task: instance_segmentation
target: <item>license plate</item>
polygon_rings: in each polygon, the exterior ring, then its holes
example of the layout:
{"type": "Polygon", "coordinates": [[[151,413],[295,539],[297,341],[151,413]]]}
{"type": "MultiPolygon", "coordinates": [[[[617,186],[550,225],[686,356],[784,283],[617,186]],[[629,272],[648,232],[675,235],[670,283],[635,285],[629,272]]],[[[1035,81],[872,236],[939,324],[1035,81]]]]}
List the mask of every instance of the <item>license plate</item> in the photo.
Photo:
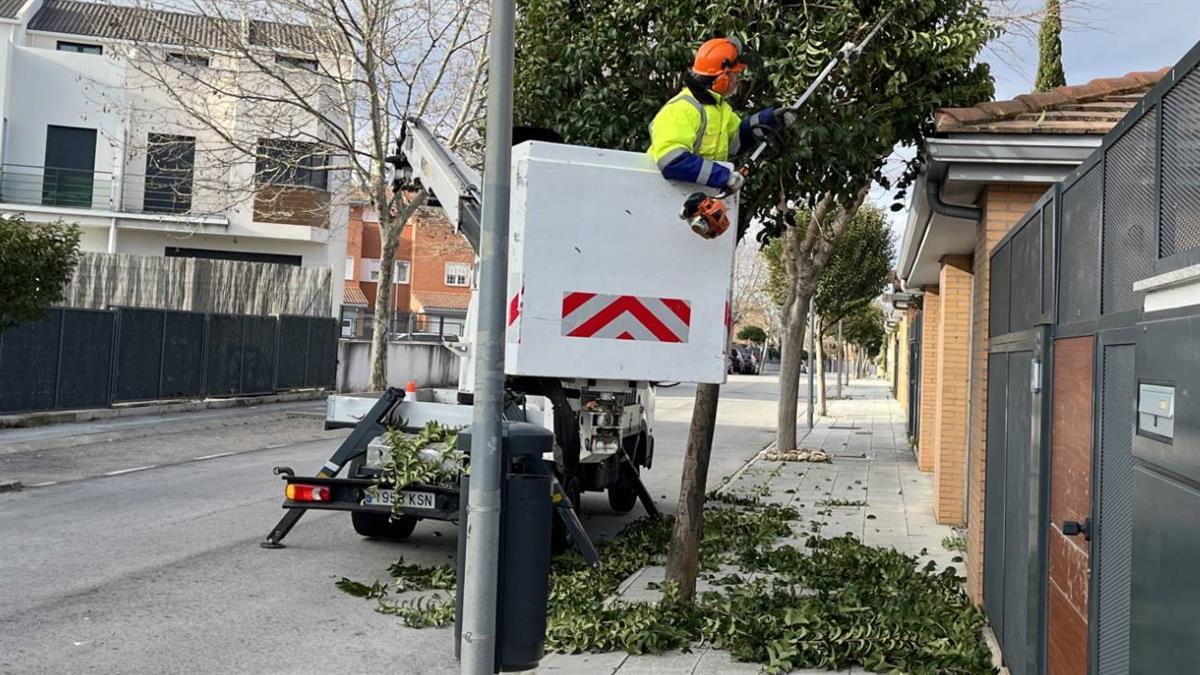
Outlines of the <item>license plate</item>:
{"type": "Polygon", "coordinates": [[[398,491],[391,489],[379,489],[376,495],[366,494],[364,498],[364,504],[392,506],[397,505],[404,507],[420,509],[435,509],[435,493],[402,490],[398,491]]]}

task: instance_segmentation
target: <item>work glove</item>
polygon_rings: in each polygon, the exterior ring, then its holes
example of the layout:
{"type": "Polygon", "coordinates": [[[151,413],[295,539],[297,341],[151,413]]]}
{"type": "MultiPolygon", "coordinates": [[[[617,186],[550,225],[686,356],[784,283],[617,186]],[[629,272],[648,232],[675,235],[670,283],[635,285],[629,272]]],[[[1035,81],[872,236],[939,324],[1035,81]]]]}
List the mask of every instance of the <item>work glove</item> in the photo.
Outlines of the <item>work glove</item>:
{"type": "Polygon", "coordinates": [[[736,171],[732,171],[726,183],[725,188],[730,194],[737,193],[742,188],[745,182],[745,177],[740,173],[736,171]]]}
{"type": "Polygon", "coordinates": [[[794,108],[781,108],[776,111],[778,117],[782,122],[784,128],[790,127],[799,119],[799,111],[794,108]]]}

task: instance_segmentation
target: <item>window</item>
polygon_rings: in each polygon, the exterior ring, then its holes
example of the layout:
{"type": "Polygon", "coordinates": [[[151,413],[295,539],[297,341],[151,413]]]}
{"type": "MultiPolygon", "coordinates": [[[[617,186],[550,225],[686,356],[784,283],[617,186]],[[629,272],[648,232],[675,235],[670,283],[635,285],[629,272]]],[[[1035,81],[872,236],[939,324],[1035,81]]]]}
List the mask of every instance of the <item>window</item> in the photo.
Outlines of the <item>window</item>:
{"type": "Polygon", "coordinates": [[[303,258],[299,255],[275,254],[242,251],[229,251],[172,247],[166,247],[164,253],[165,257],[177,257],[216,260],[228,260],[298,266],[302,266],[303,258]]]}
{"type": "Polygon", "coordinates": [[[287,68],[306,70],[312,72],[318,72],[319,64],[317,60],[305,58],[278,55],[275,58],[276,63],[287,68]]]}
{"type": "Polygon", "coordinates": [[[99,175],[95,171],[95,153],[97,133],[95,129],[48,125],[47,129],[41,189],[43,205],[90,208],[101,203],[107,206],[107,198],[97,188],[99,175]]]}
{"type": "Polygon", "coordinates": [[[408,284],[410,281],[410,265],[409,261],[395,261],[394,265],[393,282],[395,284],[408,284]]]}
{"type": "Polygon", "coordinates": [[[260,139],[258,143],[258,157],[256,163],[256,181],[261,185],[310,187],[321,190],[327,190],[327,156],[316,143],[279,139],[260,139]]]}
{"type": "Polygon", "coordinates": [[[344,276],[344,280],[351,281],[355,279],[355,261],[353,256],[347,256],[345,259],[344,276]]]}
{"type": "Polygon", "coordinates": [[[205,68],[209,66],[209,61],[208,57],[200,55],[181,53],[168,53],[166,57],[166,64],[181,68],[205,68]]]}
{"type": "Polygon", "coordinates": [[[172,214],[185,213],[191,210],[195,159],[195,137],[150,133],[148,137],[143,198],[143,210],[148,213],[163,213],[172,214]]]}
{"type": "Polygon", "coordinates": [[[102,54],[102,47],[99,45],[80,43],[61,40],[57,42],[56,50],[60,51],[87,54],[98,55],[102,54]]]}
{"type": "Polygon", "coordinates": [[[455,262],[449,262],[445,264],[445,285],[465,287],[470,285],[471,277],[471,267],[469,263],[455,262]]]}
{"type": "Polygon", "coordinates": [[[378,282],[380,267],[380,261],[377,259],[363,259],[363,261],[361,281],[374,282],[378,282]]]}

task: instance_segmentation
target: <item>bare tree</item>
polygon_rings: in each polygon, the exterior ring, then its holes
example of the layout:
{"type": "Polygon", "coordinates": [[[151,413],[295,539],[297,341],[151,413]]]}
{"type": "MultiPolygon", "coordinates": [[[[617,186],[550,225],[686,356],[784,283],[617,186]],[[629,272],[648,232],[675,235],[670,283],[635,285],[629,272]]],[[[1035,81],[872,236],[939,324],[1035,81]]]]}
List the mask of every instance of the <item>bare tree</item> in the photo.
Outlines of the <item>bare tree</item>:
{"type": "MultiPolygon", "coordinates": [[[[1039,28],[1046,15],[1046,4],[1044,0],[987,0],[989,18],[1003,30],[999,38],[990,42],[985,49],[992,58],[1018,70],[1025,70],[1030,65],[1029,56],[1037,51],[1029,49],[1036,41],[1039,28]]],[[[1097,30],[1096,17],[1104,11],[1095,0],[1061,0],[1061,14],[1063,29],[1069,31],[1097,30]]]]}
{"type": "Polygon", "coordinates": [[[481,0],[271,0],[180,0],[174,7],[206,18],[180,22],[178,16],[144,6],[107,8],[116,15],[133,12],[141,33],[113,52],[127,65],[129,86],[145,92],[130,116],[193,133],[197,192],[217,195],[228,202],[216,208],[253,208],[254,220],[326,226],[332,207],[365,200],[378,212],[381,237],[380,265],[375,310],[370,389],[386,388],[386,364],[395,253],[404,225],[426,200],[426,193],[394,190],[387,160],[407,118],[417,116],[467,154],[478,146],[488,14],[481,0]]]}

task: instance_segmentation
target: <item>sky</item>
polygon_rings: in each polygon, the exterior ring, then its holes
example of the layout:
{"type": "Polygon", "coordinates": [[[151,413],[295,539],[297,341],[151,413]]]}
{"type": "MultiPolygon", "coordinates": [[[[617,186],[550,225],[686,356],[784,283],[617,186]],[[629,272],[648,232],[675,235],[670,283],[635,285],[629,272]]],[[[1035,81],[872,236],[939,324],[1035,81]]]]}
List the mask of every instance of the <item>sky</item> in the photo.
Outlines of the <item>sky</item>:
{"type": "MultiPolygon", "coordinates": [[[[1082,84],[1096,78],[1121,76],[1130,71],[1153,70],[1176,64],[1200,39],[1200,0],[1066,0],[1064,4],[1063,65],[1068,84],[1082,84]]],[[[996,100],[1005,100],[1032,91],[1037,67],[1037,43],[1008,36],[1012,50],[987,49],[981,57],[990,64],[995,80],[996,100]]],[[[908,214],[902,211],[890,214],[898,250],[908,214]]],[[[886,208],[892,203],[891,195],[877,188],[872,195],[872,201],[886,208]]],[[[1028,7],[1041,6],[1041,0],[1031,0],[1021,3],[1028,7]]],[[[894,162],[889,174],[899,174],[899,164],[894,162]]]]}

